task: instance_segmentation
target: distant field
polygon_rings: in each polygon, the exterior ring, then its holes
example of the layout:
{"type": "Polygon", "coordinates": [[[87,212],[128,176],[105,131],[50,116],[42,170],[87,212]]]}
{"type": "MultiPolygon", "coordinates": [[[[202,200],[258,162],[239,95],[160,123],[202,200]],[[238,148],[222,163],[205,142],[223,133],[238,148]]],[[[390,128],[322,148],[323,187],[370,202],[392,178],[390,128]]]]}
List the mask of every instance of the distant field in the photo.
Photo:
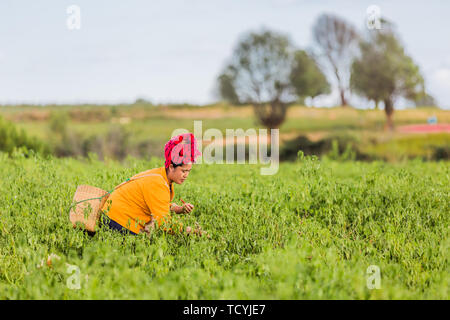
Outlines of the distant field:
{"type": "MultiPolygon", "coordinates": [[[[192,106],[157,106],[137,105],[99,106],[4,106],[0,107],[0,114],[12,121],[32,135],[44,140],[48,139],[53,135],[48,126],[54,114],[66,113],[68,120],[67,127],[81,137],[94,136],[102,136],[114,128],[124,128],[129,134],[130,144],[137,145],[149,141],[158,151],[176,128],[184,128],[192,131],[194,120],[203,120],[203,131],[209,128],[217,128],[225,134],[225,129],[236,129],[261,128],[254,116],[251,106],[235,107],[220,105],[198,107],[192,106]]],[[[385,115],[383,110],[360,110],[352,108],[311,108],[299,106],[294,106],[289,109],[286,121],[280,128],[281,143],[303,134],[313,141],[333,136],[350,136],[357,140],[362,151],[385,159],[398,160],[404,157],[427,156],[430,148],[450,145],[450,133],[425,134],[411,134],[398,131],[393,133],[384,131],[385,115]],[[394,147],[402,145],[399,150],[394,147]]],[[[417,109],[398,110],[393,114],[396,126],[415,124],[426,124],[429,117],[436,116],[439,123],[450,123],[450,111],[433,108],[415,108],[417,109]]]]}

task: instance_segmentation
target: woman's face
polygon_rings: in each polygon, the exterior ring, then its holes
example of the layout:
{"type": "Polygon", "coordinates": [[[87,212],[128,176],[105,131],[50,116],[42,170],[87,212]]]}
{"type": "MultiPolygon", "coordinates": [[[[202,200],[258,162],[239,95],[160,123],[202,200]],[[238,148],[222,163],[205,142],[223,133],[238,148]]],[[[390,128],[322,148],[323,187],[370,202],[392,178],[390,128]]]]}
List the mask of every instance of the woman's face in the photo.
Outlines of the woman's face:
{"type": "Polygon", "coordinates": [[[168,177],[171,181],[176,183],[178,184],[182,184],[187,178],[189,174],[192,167],[191,163],[187,164],[184,164],[175,168],[174,169],[172,164],[170,164],[169,168],[168,177]]]}

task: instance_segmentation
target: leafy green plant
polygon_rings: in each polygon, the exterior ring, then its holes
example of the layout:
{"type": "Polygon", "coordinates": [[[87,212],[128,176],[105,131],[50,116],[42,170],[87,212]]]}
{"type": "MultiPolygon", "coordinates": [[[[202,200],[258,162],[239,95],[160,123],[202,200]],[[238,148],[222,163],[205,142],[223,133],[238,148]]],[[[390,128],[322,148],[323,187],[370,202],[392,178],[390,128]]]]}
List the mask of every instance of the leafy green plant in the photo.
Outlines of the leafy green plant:
{"type": "Polygon", "coordinates": [[[4,119],[0,115],[0,152],[2,151],[11,154],[17,149],[21,149],[26,155],[28,152],[28,150],[40,153],[46,155],[50,153],[50,148],[45,144],[41,141],[34,137],[29,137],[22,128],[20,131],[14,124],[4,119]]]}
{"type": "Polygon", "coordinates": [[[103,227],[92,237],[72,227],[66,212],[78,184],[88,184],[109,190],[134,174],[163,164],[157,157],[147,161],[128,158],[123,164],[110,160],[102,162],[93,157],[87,160],[64,158],[43,159],[39,154],[26,158],[18,152],[10,156],[0,152],[0,299],[448,299],[448,232],[450,193],[449,168],[446,162],[407,161],[401,164],[350,162],[338,162],[299,154],[296,162],[282,163],[276,176],[260,176],[258,165],[195,165],[186,183],[175,187],[175,203],[180,197],[196,205],[194,211],[178,218],[186,225],[193,225],[197,222],[211,235],[211,239],[180,234],[171,235],[159,230],[148,235],[126,236],[103,227]],[[381,269],[381,289],[371,290],[367,287],[367,267],[375,264],[381,269]],[[67,287],[73,275],[67,265],[79,267],[80,290],[67,287]]]}

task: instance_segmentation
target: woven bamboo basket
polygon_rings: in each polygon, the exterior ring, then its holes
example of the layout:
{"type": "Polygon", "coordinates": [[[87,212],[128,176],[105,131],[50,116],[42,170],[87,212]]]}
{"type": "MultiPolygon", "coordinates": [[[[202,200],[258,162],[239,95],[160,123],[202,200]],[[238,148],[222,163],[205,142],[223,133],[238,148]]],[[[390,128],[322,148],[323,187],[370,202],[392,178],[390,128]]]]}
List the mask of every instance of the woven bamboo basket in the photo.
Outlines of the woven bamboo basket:
{"type": "Polygon", "coordinates": [[[87,185],[81,185],[77,187],[73,200],[74,206],[70,210],[70,220],[72,223],[74,228],[78,225],[80,225],[90,232],[95,232],[95,228],[96,224],[100,217],[101,209],[106,201],[108,197],[108,192],[99,188],[87,185]]]}

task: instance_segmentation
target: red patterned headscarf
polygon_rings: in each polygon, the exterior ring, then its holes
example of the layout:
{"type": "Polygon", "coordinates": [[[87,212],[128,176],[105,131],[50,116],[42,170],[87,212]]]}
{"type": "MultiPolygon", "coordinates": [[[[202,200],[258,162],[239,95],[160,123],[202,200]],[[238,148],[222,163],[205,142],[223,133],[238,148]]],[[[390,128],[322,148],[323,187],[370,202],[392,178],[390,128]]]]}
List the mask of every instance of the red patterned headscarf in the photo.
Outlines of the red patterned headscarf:
{"type": "Polygon", "coordinates": [[[165,150],[165,166],[167,169],[172,162],[177,164],[184,163],[182,164],[190,163],[194,163],[196,157],[201,155],[201,152],[197,148],[197,141],[192,133],[185,133],[177,136],[168,141],[165,145],[164,152],[165,150]]]}

